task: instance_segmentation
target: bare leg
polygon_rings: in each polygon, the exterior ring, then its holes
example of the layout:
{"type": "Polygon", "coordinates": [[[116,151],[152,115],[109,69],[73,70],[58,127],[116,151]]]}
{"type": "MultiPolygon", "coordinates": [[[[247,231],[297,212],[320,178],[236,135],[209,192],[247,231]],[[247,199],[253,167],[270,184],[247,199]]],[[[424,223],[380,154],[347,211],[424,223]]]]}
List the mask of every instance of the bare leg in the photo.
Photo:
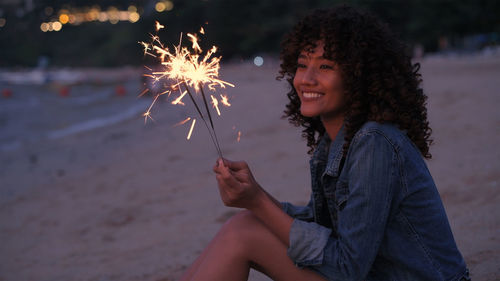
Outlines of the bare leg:
{"type": "Polygon", "coordinates": [[[225,223],[219,232],[209,245],[186,273],[182,280],[247,280],[250,267],[255,268],[272,278],[274,280],[306,280],[310,281],[319,280],[326,280],[317,274],[311,271],[297,268],[286,254],[286,246],[271,232],[249,211],[243,211],[235,216],[225,223]]]}

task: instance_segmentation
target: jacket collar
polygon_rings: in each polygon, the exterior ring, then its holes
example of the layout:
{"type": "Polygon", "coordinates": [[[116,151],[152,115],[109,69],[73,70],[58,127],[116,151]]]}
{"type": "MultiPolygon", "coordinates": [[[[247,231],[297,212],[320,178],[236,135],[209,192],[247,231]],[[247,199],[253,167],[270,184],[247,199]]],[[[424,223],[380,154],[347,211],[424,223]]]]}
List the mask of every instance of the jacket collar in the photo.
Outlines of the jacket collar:
{"type": "Polygon", "coordinates": [[[313,155],[313,162],[316,164],[324,164],[326,161],[325,173],[333,177],[338,177],[340,172],[339,169],[340,163],[342,159],[342,149],[345,142],[344,137],[345,136],[344,129],[344,124],[343,124],[332,143],[331,139],[327,133],[324,134],[313,155]]]}

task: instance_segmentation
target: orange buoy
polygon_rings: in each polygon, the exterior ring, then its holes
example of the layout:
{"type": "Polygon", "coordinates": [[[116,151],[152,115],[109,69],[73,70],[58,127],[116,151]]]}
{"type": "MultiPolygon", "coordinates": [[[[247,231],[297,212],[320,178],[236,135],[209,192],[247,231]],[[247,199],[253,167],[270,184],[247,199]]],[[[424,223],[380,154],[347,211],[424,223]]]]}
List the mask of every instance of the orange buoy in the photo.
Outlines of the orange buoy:
{"type": "Polygon", "coordinates": [[[62,97],[68,97],[70,93],[70,88],[68,86],[64,86],[62,87],[61,87],[59,91],[59,95],[62,97]]]}
{"type": "Polygon", "coordinates": [[[117,96],[125,96],[126,92],[126,88],[122,85],[118,85],[117,87],[116,85],[115,92],[117,96]]]}
{"type": "Polygon", "coordinates": [[[12,91],[10,89],[6,88],[2,90],[2,95],[4,98],[8,98],[12,97],[12,91]]]}

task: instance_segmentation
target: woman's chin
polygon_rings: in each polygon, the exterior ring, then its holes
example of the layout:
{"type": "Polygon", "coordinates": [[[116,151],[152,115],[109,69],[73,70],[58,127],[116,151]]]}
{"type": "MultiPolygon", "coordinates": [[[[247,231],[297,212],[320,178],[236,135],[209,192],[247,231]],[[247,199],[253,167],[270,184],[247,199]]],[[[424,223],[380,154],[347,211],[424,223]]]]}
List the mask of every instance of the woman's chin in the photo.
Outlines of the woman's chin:
{"type": "Polygon", "coordinates": [[[305,117],[309,117],[310,118],[319,116],[319,114],[317,112],[309,110],[301,109],[301,115],[305,117]]]}

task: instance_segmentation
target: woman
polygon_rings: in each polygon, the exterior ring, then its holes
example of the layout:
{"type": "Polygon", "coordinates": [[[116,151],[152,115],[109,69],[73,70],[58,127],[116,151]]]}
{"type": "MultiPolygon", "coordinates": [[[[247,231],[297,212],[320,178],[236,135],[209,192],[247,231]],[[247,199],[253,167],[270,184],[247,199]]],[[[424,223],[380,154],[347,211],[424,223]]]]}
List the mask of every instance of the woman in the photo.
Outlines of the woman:
{"type": "Polygon", "coordinates": [[[229,220],[185,274],[181,280],[247,280],[250,267],[258,270],[276,280],[470,280],[465,263],[456,246],[439,194],[423,159],[432,157],[429,151],[431,129],[428,124],[425,105],[426,97],[419,85],[421,81],[417,65],[413,65],[402,44],[373,16],[345,5],[329,10],[319,10],[301,20],[286,37],[282,45],[280,78],[286,78],[291,86],[285,114],[294,125],[304,127],[303,133],[312,154],[311,165],[312,193],[310,203],[302,207],[279,202],[268,194],[254,179],[246,163],[219,159],[214,169],[224,205],[247,209],[229,220]]]}

